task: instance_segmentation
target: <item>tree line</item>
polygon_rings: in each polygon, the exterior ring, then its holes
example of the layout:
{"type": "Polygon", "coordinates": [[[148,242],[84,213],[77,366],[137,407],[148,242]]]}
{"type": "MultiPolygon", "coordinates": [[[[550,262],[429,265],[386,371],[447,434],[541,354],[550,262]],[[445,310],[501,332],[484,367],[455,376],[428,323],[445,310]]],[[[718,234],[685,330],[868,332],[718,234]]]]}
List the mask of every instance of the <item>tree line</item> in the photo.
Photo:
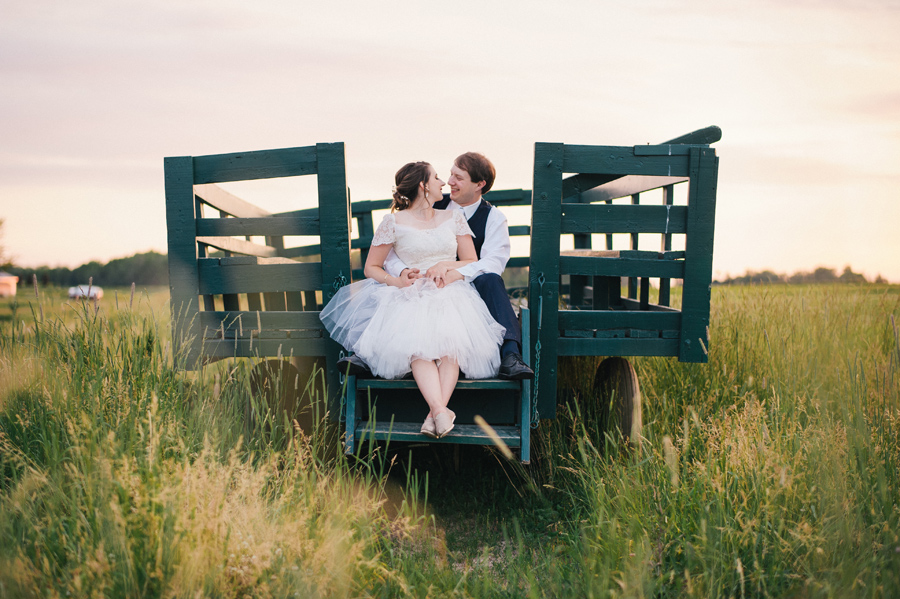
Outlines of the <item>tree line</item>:
{"type": "Polygon", "coordinates": [[[168,285],[168,276],[167,255],[152,251],[123,258],[114,259],[104,264],[92,261],[75,268],[60,267],[52,268],[47,266],[35,267],[18,267],[12,264],[6,264],[1,268],[10,274],[18,276],[20,286],[31,285],[34,275],[40,285],[53,285],[66,287],[85,284],[91,280],[94,286],[121,287],[129,286],[133,283],[139,286],[168,285]]]}
{"type": "MultiPolygon", "coordinates": [[[[790,275],[784,274],[779,274],[769,270],[759,272],[749,271],[742,276],[732,277],[714,283],[728,285],[771,284],[799,284],[822,283],[843,283],[864,284],[869,282],[862,274],[853,272],[849,265],[839,274],[832,268],[819,267],[812,271],[802,271],[790,275]]],[[[881,284],[889,282],[879,275],[872,283],[881,284]]]]}

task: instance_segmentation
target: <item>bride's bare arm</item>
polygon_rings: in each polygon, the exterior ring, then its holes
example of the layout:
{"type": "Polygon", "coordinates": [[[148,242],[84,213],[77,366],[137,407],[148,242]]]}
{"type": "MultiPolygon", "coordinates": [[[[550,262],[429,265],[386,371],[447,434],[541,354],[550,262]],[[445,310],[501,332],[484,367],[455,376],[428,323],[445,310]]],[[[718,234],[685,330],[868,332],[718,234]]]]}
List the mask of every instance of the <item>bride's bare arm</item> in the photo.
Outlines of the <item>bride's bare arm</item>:
{"type": "Polygon", "coordinates": [[[385,284],[400,287],[404,287],[410,285],[411,281],[405,278],[399,278],[388,274],[384,267],[384,262],[394,244],[385,244],[381,245],[371,245],[364,269],[364,273],[366,277],[385,284]]]}

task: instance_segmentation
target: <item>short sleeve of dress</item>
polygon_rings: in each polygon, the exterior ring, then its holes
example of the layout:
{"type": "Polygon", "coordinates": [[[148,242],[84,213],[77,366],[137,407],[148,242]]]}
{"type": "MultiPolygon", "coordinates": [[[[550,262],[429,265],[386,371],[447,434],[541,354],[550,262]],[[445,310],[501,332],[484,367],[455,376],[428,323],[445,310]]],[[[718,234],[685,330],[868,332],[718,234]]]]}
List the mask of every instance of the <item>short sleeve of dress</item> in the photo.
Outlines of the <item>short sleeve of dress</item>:
{"type": "Polygon", "coordinates": [[[394,214],[388,214],[383,219],[376,231],[373,238],[371,245],[382,245],[393,244],[395,241],[394,214]]]}
{"type": "Polygon", "coordinates": [[[454,210],[455,231],[456,235],[468,235],[474,238],[475,236],[473,232],[469,226],[464,213],[462,210],[454,210]]]}

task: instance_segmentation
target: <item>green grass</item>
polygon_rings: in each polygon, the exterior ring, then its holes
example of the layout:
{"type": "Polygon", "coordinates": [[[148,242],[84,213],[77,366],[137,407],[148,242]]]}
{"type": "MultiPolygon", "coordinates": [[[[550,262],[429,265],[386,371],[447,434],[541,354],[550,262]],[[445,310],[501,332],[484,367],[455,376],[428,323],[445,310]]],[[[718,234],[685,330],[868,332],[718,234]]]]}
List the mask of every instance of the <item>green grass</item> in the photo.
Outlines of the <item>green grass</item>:
{"type": "Polygon", "coordinates": [[[326,426],[302,434],[284,414],[272,413],[251,391],[251,365],[243,361],[221,361],[198,375],[173,370],[165,290],[110,292],[101,304],[68,304],[58,289],[0,304],[0,597],[195,597],[373,596],[380,597],[893,597],[900,590],[900,287],[836,286],[714,287],[709,364],[697,365],[656,358],[634,359],[643,395],[643,440],[639,448],[626,448],[596,426],[600,415],[590,387],[599,358],[572,358],[561,363],[558,419],[540,423],[531,467],[506,462],[495,450],[473,447],[381,445],[357,460],[328,450],[333,430],[326,426]],[[261,417],[247,419],[248,402],[261,417]]]}

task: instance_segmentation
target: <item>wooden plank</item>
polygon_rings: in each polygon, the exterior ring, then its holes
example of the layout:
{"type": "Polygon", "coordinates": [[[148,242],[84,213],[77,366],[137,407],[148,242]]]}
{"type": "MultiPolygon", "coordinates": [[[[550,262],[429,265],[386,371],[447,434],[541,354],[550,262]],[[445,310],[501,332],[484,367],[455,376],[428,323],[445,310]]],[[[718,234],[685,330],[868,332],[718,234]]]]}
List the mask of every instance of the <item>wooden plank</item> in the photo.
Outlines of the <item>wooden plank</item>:
{"type": "Polygon", "coordinates": [[[666,156],[687,155],[691,146],[685,145],[666,144],[654,145],[645,144],[633,146],[633,151],[635,156],[666,156]]]}
{"type": "Polygon", "coordinates": [[[202,339],[202,356],[210,358],[231,358],[241,357],[245,358],[260,357],[323,356],[329,343],[334,343],[330,339],[323,337],[316,339],[232,339],[216,340],[202,339]]]}
{"type": "Polygon", "coordinates": [[[483,196],[488,202],[495,206],[531,206],[531,190],[523,189],[507,189],[505,190],[492,190],[483,196]]]}
{"type": "Polygon", "coordinates": [[[194,172],[194,184],[201,184],[274,178],[316,174],[316,149],[312,146],[215,155],[199,156],[193,158],[194,172]]]}
{"type": "Polygon", "coordinates": [[[653,338],[649,339],[619,338],[560,338],[558,342],[558,352],[560,356],[677,356],[679,352],[679,343],[677,339],[653,338]]]}
{"type": "Polygon", "coordinates": [[[197,245],[195,241],[195,202],[193,188],[192,157],[170,157],[164,160],[168,253],[168,266],[174,354],[176,358],[176,365],[191,369],[196,367],[199,355],[198,348],[190,345],[190,340],[197,337],[196,317],[199,312],[199,280],[197,258],[197,245]],[[179,360],[185,361],[180,365],[179,360]]]}
{"type": "MultiPolygon", "coordinates": [[[[520,383],[516,381],[497,379],[463,379],[458,381],[455,389],[463,390],[480,389],[489,389],[496,390],[503,389],[520,390],[520,383]]],[[[358,379],[356,383],[359,390],[372,389],[418,389],[417,385],[414,379],[400,379],[392,380],[375,378],[377,379],[358,379]]]]}
{"type": "Polygon", "coordinates": [[[680,234],[686,232],[688,208],[684,206],[587,204],[562,204],[561,233],[656,233],[660,234],[673,233],[680,234]]]}
{"type": "Polygon", "coordinates": [[[607,184],[618,179],[621,175],[581,173],[564,178],[562,184],[562,196],[567,203],[572,202],[580,203],[584,201],[584,194],[590,190],[599,186],[607,184]]]}
{"type": "Polygon", "coordinates": [[[278,218],[291,218],[314,219],[319,219],[318,207],[304,209],[288,211],[278,213],[274,213],[268,216],[278,218]]]}
{"type": "Polygon", "coordinates": [[[576,310],[560,310],[559,315],[559,329],[606,329],[629,328],[653,330],[670,329],[681,329],[681,314],[676,311],[671,312],[626,310],[606,311],[576,310]]]}
{"type": "Polygon", "coordinates": [[[682,298],[682,325],[680,361],[693,362],[707,362],[707,334],[709,319],[715,215],[715,208],[718,162],[713,149],[696,147],[691,149],[691,181],[688,202],[690,208],[685,249],[686,254],[682,298]]]}
{"type": "Polygon", "coordinates": [[[587,174],[630,175],[683,177],[688,176],[688,155],[666,156],[634,156],[633,147],[566,145],[564,157],[564,172],[587,174]]]}
{"type": "Polygon", "coordinates": [[[383,199],[381,200],[369,200],[351,203],[350,207],[352,216],[356,217],[361,214],[367,214],[377,210],[389,210],[393,201],[389,199],[383,199]]]}
{"type": "Polygon", "coordinates": [[[231,216],[243,218],[256,218],[270,216],[269,212],[250,203],[236,196],[214,184],[202,184],[194,186],[194,194],[204,202],[214,208],[231,216]]]}
{"type": "Polygon", "coordinates": [[[319,235],[319,219],[307,217],[264,217],[260,218],[221,218],[197,219],[197,236],[274,236],[295,235],[300,236],[311,235],[319,235]]]}
{"type": "Polygon", "coordinates": [[[226,331],[238,331],[245,334],[262,329],[267,330],[295,330],[308,329],[323,330],[324,326],[319,319],[319,312],[297,311],[284,312],[228,311],[207,311],[199,313],[199,322],[201,329],[222,329],[226,331]]]}
{"type": "Polygon", "coordinates": [[[510,236],[529,236],[531,233],[531,227],[528,225],[522,225],[518,226],[509,226],[509,232],[510,236]]]}
{"type": "Polygon", "coordinates": [[[688,181],[688,177],[681,177],[641,176],[634,175],[620,177],[611,182],[582,193],[581,202],[593,203],[627,197],[637,193],[641,193],[688,181]]]}
{"type": "Polygon", "coordinates": [[[720,140],[722,136],[722,130],[717,126],[709,126],[672,139],[664,143],[669,144],[711,144],[720,140]]]}
{"type": "Polygon", "coordinates": [[[528,302],[531,309],[531,319],[530,328],[533,341],[531,352],[534,357],[536,376],[531,399],[536,402],[541,416],[548,418],[556,417],[556,379],[558,323],[560,234],[564,145],[557,143],[535,143],[532,214],[531,259],[528,302]]]}
{"type": "MultiPolygon", "coordinates": [[[[493,439],[478,425],[470,424],[457,424],[451,432],[437,440],[420,433],[421,423],[375,421],[372,426],[367,422],[358,424],[354,435],[357,442],[364,442],[368,439],[387,440],[402,442],[420,442],[452,444],[494,445],[493,439]]],[[[520,431],[518,426],[494,426],[495,433],[510,447],[517,449],[520,445],[520,431]]]]}
{"type": "Polygon", "coordinates": [[[209,258],[197,260],[199,276],[199,294],[208,294],[271,292],[301,291],[319,286],[322,280],[322,266],[317,263],[301,263],[264,265],[220,263],[228,259],[209,258]]]}
{"type": "MultiPolygon", "coordinates": [[[[621,302],[624,310],[639,311],[643,310],[640,303],[637,299],[622,298],[621,302]]],[[[646,308],[646,310],[674,313],[680,314],[681,311],[664,305],[654,304],[649,304],[646,308]]]]}
{"type": "Polygon", "coordinates": [[[559,256],[559,273],[566,274],[597,276],[630,277],[642,276],[656,278],[660,277],[683,278],[685,270],[685,262],[681,261],[635,259],[625,258],[601,258],[570,256],[559,256]]]}
{"type": "Polygon", "coordinates": [[[258,257],[274,257],[278,254],[276,248],[240,239],[236,239],[231,237],[198,237],[196,241],[210,247],[214,247],[223,251],[236,253],[258,257]]]}

